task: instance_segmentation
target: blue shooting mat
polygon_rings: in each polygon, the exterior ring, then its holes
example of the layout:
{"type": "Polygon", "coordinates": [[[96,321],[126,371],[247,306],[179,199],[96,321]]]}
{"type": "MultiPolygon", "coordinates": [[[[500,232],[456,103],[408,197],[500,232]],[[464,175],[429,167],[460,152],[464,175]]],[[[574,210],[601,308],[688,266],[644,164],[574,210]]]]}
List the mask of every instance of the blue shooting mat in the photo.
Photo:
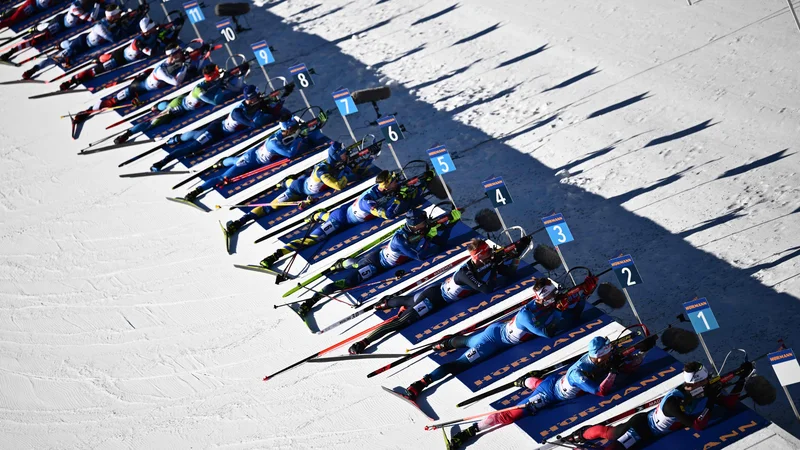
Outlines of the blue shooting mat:
{"type": "MultiPolygon", "coordinates": [[[[198,70],[192,77],[187,76],[181,85],[177,86],[169,86],[165,88],[152,91],[145,92],[139,95],[138,99],[141,104],[146,104],[156,100],[162,97],[165,97],[186,86],[202,78],[202,73],[198,70]]],[[[130,105],[113,110],[120,116],[125,116],[134,112],[143,107],[130,104],[130,105]]],[[[122,88],[100,98],[103,99],[116,96],[118,92],[126,88],[122,88]]],[[[148,65],[144,63],[141,68],[143,68],[148,65]]]]}
{"type": "MultiPolygon", "coordinates": [[[[63,11],[70,6],[70,2],[66,1],[57,1],[55,4],[25,19],[7,28],[17,33],[21,32],[36,25],[44,19],[49,18],[63,11]]],[[[11,6],[2,9],[2,11],[16,9],[18,3],[13,0],[10,0],[11,6]]]]}
{"type": "MultiPolygon", "coordinates": [[[[453,327],[453,332],[458,331],[464,327],[458,326],[467,319],[500,303],[533,286],[535,278],[543,276],[531,265],[521,262],[517,272],[517,277],[512,281],[500,286],[491,294],[478,293],[462,299],[448,305],[443,309],[424,316],[418,321],[398,332],[413,345],[417,344],[428,338],[453,327]]],[[[385,320],[395,314],[391,312],[376,311],[376,315],[385,320]]],[[[424,286],[414,291],[419,292],[424,286]]],[[[502,278],[498,279],[502,283],[502,278]]]]}
{"type": "MultiPolygon", "coordinates": [[[[76,67],[98,57],[114,48],[123,44],[128,45],[132,39],[134,37],[139,34],[138,21],[130,25],[130,30],[119,38],[118,42],[108,43],[87,49],[89,51],[75,55],[71,59],[71,67],[76,67]]],[[[56,65],[66,71],[70,70],[59,63],[56,65]]]]}
{"type": "MultiPolygon", "coordinates": [[[[324,144],[319,146],[306,149],[306,151],[294,159],[285,164],[277,166],[271,168],[243,178],[235,182],[226,184],[215,188],[224,198],[228,198],[271,176],[286,170],[290,170],[295,165],[314,155],[316,155],[327,150],[330,145],[330,140],[324,144]]],[[[224,167],[215,169],[201,175],[202,180],[207,180],[221,175],[231,167],[224,167]]],[[[263,141],[256,146],[264,146],[263,141]]]]}
{"type": "Polygon", "coordinates": [[[691,450],[695,449],[700,450],[725,447],[766,427],[770,422],[739,402],[734,409],[729,410],[721,406],[714,407],[709,426],[701,432],[686,429],[673,432],[642,448],[650,450],[668,450],[681,449],[691,450]]]}
{"type": "MultiPolygon", "coordinates": [[[[683,364],[661,349],[656,347],[648,352],[642,364],[634,373],[618,375],[614,385],[614,391],[603,397],[587,394],[580,395],[573,399],[552,405],[533,416],[528,416],[514,423],[539,443],[552,438],[602,413],[608,411],[626,401],[645,392],[682,373],[683,364]]],[[[522,389],[507,395],[491,404],[492,407],[499,410],[513,406],[525,400],[532,391],[528,389],[522,389]]],[[[563,370],[550,376],[560,376],[567,368],[563,370]]]]}
{"type": "MultiPolygon", "coordinates": [[[[396,280],[394,275],[396,271],[403,270],[410,275],[422,272],[448,259],[466,251],[466,245],[470,240],[480,235],[470,227],[458,221],[452,230],[446,246],[441,252],[422,261],[412,260],[381,273],[376,276],[364,281],[364,284],[382,281],[381,285],[364,287],[347,291],[358,303],[362,303],[379,291],[385,290],[395,283],[399,283],[402,280],[396,280]]],[[[345,277],[340,273],[334,273],[328,277],[334,281],[345,277]]],[[[378,245],[362,255],[379,250],[384,245],[378,245]]]]}
{"type": "MultiPolygon", "coordinates": [[[[587,305],[580,319],[580,324],[551,338],[536,337],[530,340],[509,348],[455,376],[460,381],[473,392],[477,392],[503,378],[509,373],[529,365],[545,357],[614,322],[614,319],[607,315],[597,308],[587,305]]],[[[450,351],[431,354],[430,358],[441,365],[455,360],[469,349],[461,348],[450,351]]]]}
{"type": "Polygon", "coordinates": [[[126,63],[124,67],[120,67],[101,74],[80,84],[86,88],[91,92],[95,92],[103,89],[106,83],[115,82],[121,83],[126,78],[134,74],[163,59],[163,56],[159,55],[158,57],[147,58],[130,63],[126,63]]]}
{"type": "MultiPolygon", "coordinates": [[[[170,122],[149,129],[141,133],[149,138],[154,139],[159,139],[179,130],[242,100],[241,95],[238,95],[220,104],[209,108],[208,104],[174,119],[170,122]]],[[[143,122],[148,122],[154,119],[161,111],[149,112],[142,116],[131,121],[132,127],[143,122]]],[[[172,101],[176,96],[172,96],[162,101],[172,101]]]]}
{"type": "MultiPolygon", "coordinates": [[[[189,155],[178,158],[179,161],[187,167],[192,167],[205,161],[215,156],[268,130],[277,124],[274,122],[257,128],[243,130],[237,133],[227,136],[211,145],[203,148],[195,155],[189,155]]],[[[169,153],[177,148],[179,144],[174,145],[167,145],[162,148],[169,153]]],[[[211,124],[210,123],[199,127],[203,128],[211,124]]],[[[223,118],[217,120],[224,120],[223,118]]]]}
{"type": "MultiPolygon", "coordinates": [[[[303,212],[297,207],[281,207],[258,219],[255,223],[267,230],[279,225],[303,212]]],[[[371,164],[367,169],[366,173],[363,178],[352,180],[348,180],[348,183],[342,191],[336,191],[332,189],[327,190],[316,196],[317,200],[316,203],[320,203],[336,195],[346,193],[349,189],[362,183],[367,179],[373,177],[379,173],[381,169],[371,164]]],[[[285,187],[278,188],[274,186],[270,187],[248,199],[246,203],[250,204],[261,203],[269,203],[285,191],[285,187]]],[[[237,208],[244,212],[251,212],[256,207],[237,208]]],[[[293,163],[285,166],[281,166],[280,170],[292,167],[293,163]]],[[[221,192],[226,198],[233,193],[221,192]]]]}
{"type": "Polygon", "coordinates": [[[93,26],[96,22],[86,22],[76,26],[63,30],[56,35],[48,39],[44,40],[32,46],[41,52],[42,51],[55,45],[59,45],[61,41],[69,39],[81,33],[86,31],[93,26]]]}

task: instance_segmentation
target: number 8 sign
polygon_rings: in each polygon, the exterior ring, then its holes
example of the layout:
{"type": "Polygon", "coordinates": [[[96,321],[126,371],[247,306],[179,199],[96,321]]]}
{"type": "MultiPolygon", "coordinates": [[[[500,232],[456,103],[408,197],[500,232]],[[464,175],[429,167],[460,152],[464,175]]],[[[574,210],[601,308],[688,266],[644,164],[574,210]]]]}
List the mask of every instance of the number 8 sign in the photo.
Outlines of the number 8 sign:
{"type": "Polygon", "coordinates": [[[251,44],[251,48],[255,55],[258,62],[260,66],[262,66],[273,63],[275,60],[265,40],[264,40],[251,44]]]}
{"type": "Polygon", "coordinates": [[[622,256],[608,260],[621,285],[626,288],[634,285],[641,284],[643,281],[635,265],[631,255],[622,255],[622,256]]]}
{"type": "Polygon", "coordinates": [[[514,203],[503,181],[502,177],[496,177],[482,182],[486,194],[495,208],[514,203]]]}
{"type": "Polygon", "coordinates": [[[574,240],[572,235],[564,219],[562,214],[558,213],[550,216],[544,217],[542,221],[549,236],[554,246],[558,246],[570,242],[574,240]]]}
{"type": "Polygon", "coordinates": [[[706,298],[700,298],[683,304],[685,310],[695,330],[698,334],[720,328],[706,298]]]}
{"type": "Polygon", "coordinates": [[[290,73],[293,77],[294,82],[299,85],[301,89],[305,89],[309,87],[315,85],[309,71],[305,64],[300,63],[296,65],[289,68],[290,73]]]}

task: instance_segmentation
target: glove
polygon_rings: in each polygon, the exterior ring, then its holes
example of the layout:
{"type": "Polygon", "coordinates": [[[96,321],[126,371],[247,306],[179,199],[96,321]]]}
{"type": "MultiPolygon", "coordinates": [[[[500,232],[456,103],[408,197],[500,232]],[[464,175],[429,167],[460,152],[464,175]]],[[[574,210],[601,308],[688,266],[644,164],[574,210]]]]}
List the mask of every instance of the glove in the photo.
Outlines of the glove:
{"type": "Polygon", "coordinates": [[[374,309],[378,310],[387,311],[393,309],[392,307],[388,305],[388,302],[391,297],[392,296],[387,296],[382,298],[379,302],[374,305],[374,309]]]}
{"type": "Polygon", "coordinates": [[[295,88],[295,86],[294,82],[292,82],[283,87],[283,96],[285,97],[291,94],[295,88]]]}
{"type": "Polygon", "coordinates": [[[513,385],[516,387],[520,388],[524,388],[526,387],[525,382],[527,380],[528,376],[527,374],[519,378],[514,381],[513,385]]]}
{"type": "Polygon", "coordinates": [[[524,250],[525,248],[529,247],[532,241],[532,236],[523,236],[520,240],[515,243],[515,249],[517,253],[517,254],[521,254],[524,250]]]}
{"type": "Polygon", "coordinates": [[[437,236],[439,227],[437,224],[436,226],[434,226],[430,227],[426,235],[427,238],[433,238],[437,236]]]}
{"type": "Polygon", "coordinates": [[[710,417],[710,408],[705,408],[698,417],[694,419],[693,424],[693,429],[699,431],[703,430],[707,427],[710,417]]]}
{"type": "Polygon", "coordinates": [[[589,295],[597,288],[598,277],[588,275],[582,284],[583,290],[585,294],[589,295]]]}
{"type": "Polygon", "coordinates": [[[746,376],[752,373],[755,368],[754,364],[750,361],[746,361],[742,363],[737,371],[738,371],[742,372],[744,376],[746,376]]]}
{"type": "Polygon", "coordinates": [[[450,222],[456,222],[460,220],[462,215],[460,211],[457,209],[453,209],[450,214],[450,222]]]}
{"type": "Polygon", "coordinates": [[[421,178],[426,182],[429,182],[434,179],[435,175],[435,172],[432,170],[428,170],[424,172],[421,178]]]}

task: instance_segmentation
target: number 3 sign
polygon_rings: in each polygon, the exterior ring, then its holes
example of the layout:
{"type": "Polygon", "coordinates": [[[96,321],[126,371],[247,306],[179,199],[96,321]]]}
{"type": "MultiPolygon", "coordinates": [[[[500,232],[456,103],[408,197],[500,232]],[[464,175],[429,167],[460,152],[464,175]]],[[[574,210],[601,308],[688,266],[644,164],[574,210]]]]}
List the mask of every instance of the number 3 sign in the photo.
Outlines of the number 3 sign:
{"type": "Polygon", "coordinates": [[[489,198],[495,208],[514,203],[503,181],[502,177],[496,177],[482,182],[486,194],[489,198]]]}
{"type": "Polygon", "coordinates": [[[706,298],[701,298],[683,304],[685,310],[695,330],[698,334],[720,328],[706,298]]]}
{"type": "Polygon", "coordinates": [[[558,246],[570,242],[574,240],[572,235],[564,219],[562,214],[558,213],[550,216],[544,217],[542,221],[549,236],[554,246],[558,246]]]}

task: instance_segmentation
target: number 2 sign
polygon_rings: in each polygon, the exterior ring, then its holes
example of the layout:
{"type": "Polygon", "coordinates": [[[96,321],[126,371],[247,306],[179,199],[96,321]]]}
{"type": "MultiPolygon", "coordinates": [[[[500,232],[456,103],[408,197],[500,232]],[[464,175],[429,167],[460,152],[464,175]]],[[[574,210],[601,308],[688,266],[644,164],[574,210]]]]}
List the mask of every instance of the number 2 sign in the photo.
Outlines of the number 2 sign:
{"type": "Polygon", "coordinates": [[[641,277],[636,267],[631,255],[624,255],[608,260],[621,285],[625,288],[639,284],[643,282],[641,277]]]}
{"type": "Polygon", "coordinates": [[[482,182],[486,194],[495,208],[514,203],[503,181],[502,177],[496,177],[482,182]]]}
{"type": "Polygon", "coordinates": [[[683,304],[685,310],[695,330],[698,334],[720,328],[706,298],[700,298],[683,304]]]}

